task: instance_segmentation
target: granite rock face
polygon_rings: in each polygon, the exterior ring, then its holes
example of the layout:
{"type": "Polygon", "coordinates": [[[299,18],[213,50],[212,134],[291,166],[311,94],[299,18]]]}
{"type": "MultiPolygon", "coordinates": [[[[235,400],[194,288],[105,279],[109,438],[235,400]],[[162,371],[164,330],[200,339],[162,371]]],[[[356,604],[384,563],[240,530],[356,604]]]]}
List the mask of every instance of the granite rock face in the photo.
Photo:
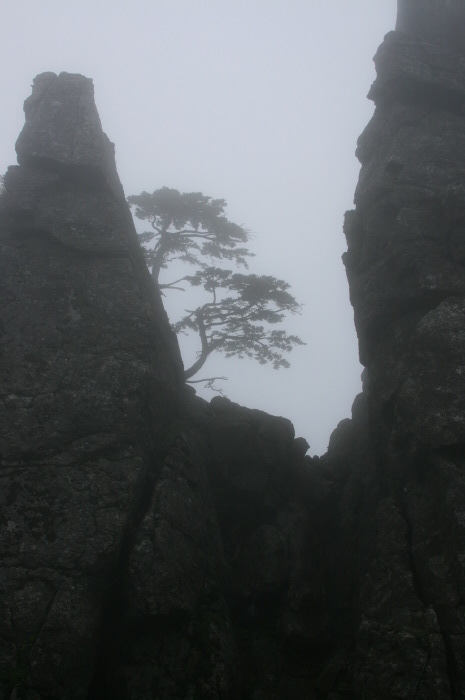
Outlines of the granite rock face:
{"type": "Polygon", "coordinates": [[[1,585],[2,697],[20,697],[86,698],[100,641],[103,605],[121,574],[121,563],[127,555],[133,523],[140,519],[151,470],[164,449],[166,428],[176,411],[182,376],[180,358],[160,302],[152,287],[116,172],[111,144],[103,134],[93,100],[92,82],[80,76],[47,74],[36,79],[32,96],[26,102],[26,125],[18,141],[19,166],[9,168],[1,201],[0,283],[1,387],[0,413],[1,585]],[[50,113],[58,119],[47,122],[50,113]]]}
{"type": "Polygon", "coordinates": [[[103,132],[95,104],[92,82],[79,75],[63,73],[58,77],[53,73],[43,73],[35,78],[31,95],[24,103],[26,122],[16,144],[17,157],[20,165],[30,166],[70,175],[75,180],[79,178],[88,184],[110,189],[119,195],[123,194],[114,163],[114,147],[103,132]]]}
{"type": "Polygon", "coordinates": [[[306,495],[312,491],[308,470],[309,458],[304,458],[290,422],[217,398],[209,404],[194,400],[191,416],[175,439],[166,457],[145,516],[138,529],[127,571],[124,620],[119,644],[107,650],[106,675],[98,677],[90,698],[115,697],[137,700],[144,698],[209,698],[214,699],[308,697],[315,682],[315,668],[307,663],[314,649],[328,642],[329,625],[324,606],[324,574],[320,550],[310,526],[306,495]]]}
{"type": "Polygon", "coordinates": [[[0,700],[402,700],[459,700],[465,696],[465,103],[464,6],[462,0],[399,0],[398,30],[388,34],[375,59],[378,76],[369,93],[377,108],[357,147],[362,167],[353,210],[346,215],[346,266],[364,370],[364,392],[354,400],[352,418],[340,422],[322,459],[306,457],[307,441],[297,438],[289,421],[218,398],[207,404],[185,388],[179,351],[142,256],[115,167],[112,145],[102,132],[89,79],[69,74],[38,76],[25,106],[26,124],[17,144],[19,165],[9,169],[0,199],[0,514],[0,700]]]}
{"type": "Polygon", "coordinates": [[[356,209],[345,218],[348,249],[345,259],[362,360],[366,368],[371,493],[367,518],[376,529],[368,546],[371,560],[359,574],[359,625],[355,671],[355,697],[438,698],[463,698],[465,693],[465,323],[465,47],[464,43],[465,7],[462,2],[407,2],[400,3],[398,30],[387,35],[375,58],[378,76],[369,94],[377,106],[372,120],[360,138],[357,151],[362,167],[355,198],[356,209]],[[458,36],[450,27],[462,27],[458,36]]]}
{"type": "Polygon", "coordinates": [[[143,258],[115,168],[113,147],[103,133],[94,103],[92,81],[78,75],[46,73],[35,79],[32,94],[25,103],[26,123],[17,143],[19,166],[9,168],[0,202],[0,312],[1,354],[0,453],[1,457],[0,700],[65,700],[170,698],[307,697],[314,669],[302,675],[293,655],[305,658],[328,634],[322,565],[314,546],[316,537],[309,527],[305,494],[309,493],[305,439],[296,440],[289,421],[218,400],[209,405],[186,391],[178,348],[143,258]]]}

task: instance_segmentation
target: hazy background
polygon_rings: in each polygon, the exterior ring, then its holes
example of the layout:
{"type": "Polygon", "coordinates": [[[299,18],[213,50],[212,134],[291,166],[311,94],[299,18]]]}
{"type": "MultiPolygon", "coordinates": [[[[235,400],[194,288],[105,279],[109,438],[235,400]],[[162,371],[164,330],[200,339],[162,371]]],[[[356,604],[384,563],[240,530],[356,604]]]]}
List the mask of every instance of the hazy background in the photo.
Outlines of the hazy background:
{"type": "Polygon", "coordinates": [[[298,434],[310,441],[312,454],[325,452],[331,430],[349,414],[352,401],[360,386],[360,367],[345,272],[340,258],[346,247],[341,225],[345,209],[351,208],[359,167],[354,155],[357,139],[374,110],[365,97],[374,76],[372,58],[384,35],[395,26],[396,0],[131,0],[79,0],[15,0],[15,4],[3,2],[0,11],[0,45],[2,117],[0,136],[0,173],[16,161],[14,144],[23,123],[22,105],[35,75],[45,71],[81,73],[94,79],[96,102],[105,132],[115,144],[119,174],[127,195],[166,186],[185,191],[196,191],[228,201],[227,217],[252,231],[253,272],[275,275],[292,283],[292,292],[304,305],[301,316],[291,318],[285,328],[301,336],[307,344],[290,354],[292,369],[276,371],[249,361],[220,360],[206,363],[203,375],[228,374],[224,389],[231,400],[291,418],[298,434]]]}

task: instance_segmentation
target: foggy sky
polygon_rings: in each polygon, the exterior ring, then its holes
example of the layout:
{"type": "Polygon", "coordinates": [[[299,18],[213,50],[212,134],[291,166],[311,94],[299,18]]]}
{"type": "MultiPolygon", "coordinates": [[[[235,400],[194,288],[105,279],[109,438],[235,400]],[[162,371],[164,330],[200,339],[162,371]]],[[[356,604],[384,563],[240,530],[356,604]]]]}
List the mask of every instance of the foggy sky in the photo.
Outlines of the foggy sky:
{"type": "Polygon", "coordinates": [[[0,174],[17,161],[13,146],[24,121],[22,105],[35,75],[45,71],[81,73],[94,79],[96,102],[105,132],[116,145],[117,167],[127,195],[166,186],[185,191],[196,191],[228,201],[227,217],[252,231],[251,250],[256,254],[250,272],[273,275],[292,283],[292,292],[303,305],[301,316],[289,318],[285,329],[302,337],[308,345],[293,350],[290,370],[275,371],[250,361],[218,360],[205,365],[205,375],[228,374],[225,392],[234,401],[292,419],[298,434],[310,441],[312,454],[325,452],[330,434],[340,419],[350,416],[350,406],[360,387],[360,365],[346,278],[340,257],[346,248],[342,228],[344,210],[351,208],[360,165],[354,155],[357,139],[374,111],[365,96],[375,76],[372,58],[386,33],[395,27],[396,0],[132,0],[100,0],[95,4],[85,0],[17,0],[0,8],[0,42],[2,113],[0,140],[0,174]]]}

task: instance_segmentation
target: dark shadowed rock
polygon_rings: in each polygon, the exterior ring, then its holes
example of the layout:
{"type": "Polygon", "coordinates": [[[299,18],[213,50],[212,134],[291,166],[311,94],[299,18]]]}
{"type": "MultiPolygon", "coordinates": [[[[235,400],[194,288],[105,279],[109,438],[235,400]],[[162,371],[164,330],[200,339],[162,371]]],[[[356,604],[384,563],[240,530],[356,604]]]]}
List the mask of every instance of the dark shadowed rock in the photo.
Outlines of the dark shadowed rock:
{"type": "Polygon", "coordinates": [[[1,201],[0,238],[1,387],[0,428],[2,536],[1,540],[2,662],[3,698],[29,686],[39,697],[86,698],[102,633],[102,617],[106,602],[121,576],[134,523],[142,516],[151,471],[163,447],[165,429],[177,408],[182,366],[164,311],[152,286],[116,173],[112,149],[101,128],[93,100],[91,80],[78,76],[45,74],[37,79],[26,107],[26,125],[18,142],[21,165],[9,169],[1,201]]]}
{"type": "MultiPolygon", "coordinates": [[[[191,423],[175,435],[154,489],[149,509],[140,525],[128,569],[125,641],[120,660],[127,686],[128,699],[186,697],[219,698],[257,697],[284,698],[291,684],[294,697],[304,700],[313,684],[314,670],[304,662],[313,648],[327,641],[328,621],[323,607],[324,585],[320,550],[313,547],[315,535],[310,532],[303,483],[311,491],[310,462],[295,456],[293,428],[290,422],[217,398],[209,406],[194,401],[191,423]],[[294,656],[300,660],[296,665],[288,663],[294,656]]],[[[100,687],[109,688],[107,680],[100,687]]]]}
{"type": "Polygon", "coordinates": [[[33,92],[24,104],[26,123],[16,143],[16,148],[19,164],[38,167],[42,169],[61,173],[94,187],[99,185],[113,190],[116,195],[123,195],[114,161],[114,146],[103,132],[94,100],[93,81],[78,74],[62,73],[58,76],[53,73],[43,73],[33,80],[33,92]]]}
{"type": "Polygon", "coordinates": [[[345,218],[348,252],[344,256],[364,369],[364,389],[331,436],[328,453],[319,460],[305,456],[308,445],[287,420],[216,398],[209,405],[182,386],[182,366],[177,345],[145,264],[116,173],[112,146],[102,132],[89,79],[69,74],[39,76],[25,105],[26,125],[17,142],[19,165],[9,169],[0,199],[0,516],[0,700],[392,700],[461,700],[465,692],[465,56],[463,49],[465,5],[457,0],[400,0],[397,31],[388,34],[376,57],[377,79],[369,92],[377,108],[357,147],[362,166],[353,210],[345,218]]]}
{"type": "Polygon", "coordinates": [[[465,50],[465,24],[463,0],[398,0],[398,7],[396,27],[396,31],[409,33],[430,43],[440,44],[448,49],[458,50],[462,52],[465,50]]]}
{"type": "Polygon", "coordinates": [[[81,700],[201,697],[233,700],[244,694],[257,697],[306,696],[315,670],[305,668],[303,658],[328,635],[328,619],[323,610],[324,580],[319,551],[313,551],[305,497],[311,490],[310,460],[304,457],[307,442],[295,439],[291,422],[218,399],[210,405],[184,392],[178,347],[143,259],[115,167],[113,150],[101,127],[93,100],[92,82],[82,76],[45,74],[35,79],[32,96],[25,102],[26,123],[17,143],[19,165],[9,168],[0,202],[0,248],[1,378],[0,429],[2,527],[0,698],[81,700]],[[287,667],[294,654],[301,660],[297,666],[287,667]]]}
{"type": "MultiPolygon", "coordinates": [[[[372,528],[372,537],[362,539],[363,549],[353,543],[352,550],[359,566],[356,581],[358,627],[354,668],[354,697],[436,698],[455,699],[464,697],[465,563],[465,387],[463,378],[465,357],[465,271],[464,267],[465,199],[465,4],[454,0],[450,2],[405,0],[399,3],[398,31],[387,35],[375,58],[378,76],[369,94],[377,105],[374,117],[360,138],[357,153],[363,165],[355,197],[356,210],[347,215],[345,229],[349,246],[345,259],[361,352],[368,376],[367,397],[369,427],[368,466],[357,471],[366,475],[361,495],[361,528],[372,528]]],[[[339,508],[351,508],[343,491],[339,508]]]]}

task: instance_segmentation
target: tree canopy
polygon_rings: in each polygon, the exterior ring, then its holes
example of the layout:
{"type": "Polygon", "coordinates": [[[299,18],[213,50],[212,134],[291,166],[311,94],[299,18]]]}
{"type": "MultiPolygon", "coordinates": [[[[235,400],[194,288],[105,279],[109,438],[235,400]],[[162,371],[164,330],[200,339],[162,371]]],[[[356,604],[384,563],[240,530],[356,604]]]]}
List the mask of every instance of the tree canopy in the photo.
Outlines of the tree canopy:
{"type": "Polygon", "coordinates": [[[301,308],[294,297],[288,292],[289,284],[272,276],[245,275],[214,267],[207,267],[185,278],[192,286],[202,286],[209,295],[209,301],[191,310],[186,309],[186,315],[173,326],[176,332],[195,331],[200,338],[201,346],[197,359],[190,368],[185,370],[186,379],[191,378],[201,369],[210,354],[215,351],[223,353],[226,357],[253,358],[261,364],[270,363],[274,368],[289,367],[289,363],[283,356],[283,352],[290,352],[295,344],[304,344],[297,336],[289,335],[282,329],[270,329],[265,326],[276,324],[283,320],[286,313],[296,313],[301,308]]]}
{"type": "MultiPolygon", "coordinates": [[[[196,360],[185,371],[185,379],[191,381],[213,352],[222,353],[225,357],[252,358],[262,364],[269,364],[276,369],[290,366],[283,354],[304,343],[297,335],[289,335],[283,328],[274,328],[289,314],[299,313],[301,307],[289,291],[290,284],[272,276],[238,273],[218,265],[227,262],[248,268],[247,259],[253,255],[244,245],[249,239],[249,232],[243,227],[228,221],[224,212],[226,201],[209,197],[199,193],[181,193],[177,190],[164,187],[150,194],[146,192],[128,197],[136,217],[150,223],[151,229],[139,234],[146,256],[148,266],[156,283],[163,289],[185,289],[176,285],[184,282],[195,288],[202,288],[207,296],[207,301],[185,311],[184,316],[172,325],[176,333],[197,334],[200,345],[196,360]],[[176,262],[196,267],[196,274],[183,276],[166,283],[160,283],[160,272],[176,262]]],[[[215,377],[196,381],[205,382],[210,388],[214,388],[215,377]]]]}
{"type": "Polygon", "coordinates": [[[138,234],[145,249],[147,263],[156,282],[163,288],[172,286],[175,282],[159,284],[160,271],[176,260],[199,267],[205,266],[205,259],[233,261],[236,265],[247,267],[246,258],[253,255],[242,244],[248,241],[249,235],[245,228],[228,220],[223,212],[227,202],[223,199],[214,199],[197,192],[181,193],[177,190],[164,187],[150,194],[146,192],[128,197],[128,201],[133,208],[136,217],[149,222],[151,230],[138,234]]]}

